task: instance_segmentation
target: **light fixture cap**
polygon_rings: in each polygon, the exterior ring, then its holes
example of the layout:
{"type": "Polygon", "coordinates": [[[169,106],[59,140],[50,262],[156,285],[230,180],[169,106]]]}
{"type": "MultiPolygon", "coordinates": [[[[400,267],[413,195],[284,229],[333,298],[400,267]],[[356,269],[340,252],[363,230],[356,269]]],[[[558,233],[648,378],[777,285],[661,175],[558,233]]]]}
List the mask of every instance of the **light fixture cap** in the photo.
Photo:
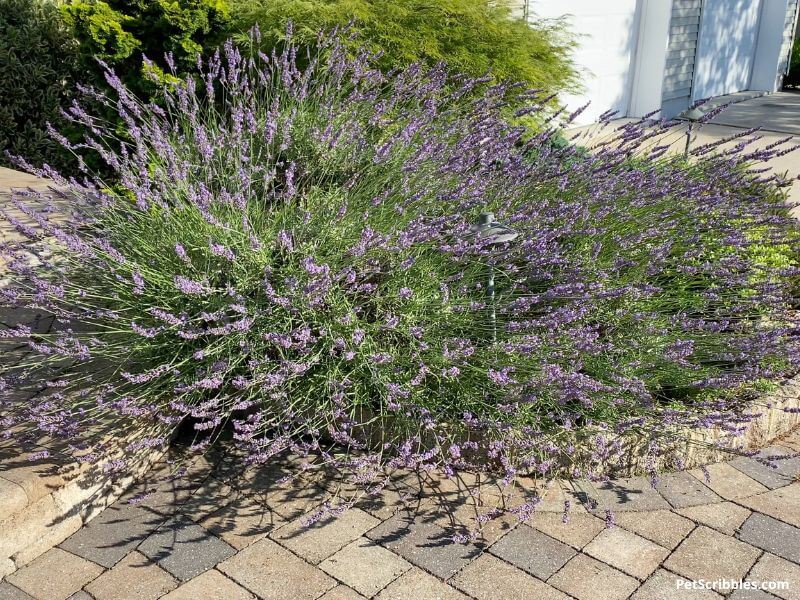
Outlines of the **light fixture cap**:
{"type": "Polygon", "coordinates": [[[512,241],[519,237],[519,233],[512,228],[496,221],[493,212],[483,212],[479,214],[478,223],[470,228],[470,236],[477,236],[488,241],[492,245],[507,243],[512,241]]]}
{"type": "Polygon", "coordinates": [[[684,119],[694,121],[698,120],[705,116],[705,112],[698,107],[696,107],[683,112],[680,116],[684,119]]]}

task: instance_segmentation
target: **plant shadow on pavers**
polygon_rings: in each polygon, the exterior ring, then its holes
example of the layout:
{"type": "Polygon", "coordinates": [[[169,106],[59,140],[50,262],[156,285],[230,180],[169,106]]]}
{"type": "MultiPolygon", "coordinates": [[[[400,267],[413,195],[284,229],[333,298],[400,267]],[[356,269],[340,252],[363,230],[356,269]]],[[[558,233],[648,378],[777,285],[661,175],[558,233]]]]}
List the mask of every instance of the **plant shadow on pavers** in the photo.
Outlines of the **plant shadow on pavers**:
{"type": "Polygon", "coordinates": [[[642,477],[633,477],[631,478],[612,480],[597,484],[584,480],[573,482],[580,500],[590,511],[601,512],[605,510],[618,511],[632,511],[666,509],[671,508],[668,502],[653,487],[649,479],[642,477]]]}
{"type": "Polygon", "coordinates": [[[205,470],[189,467],[188,472],[179,478],[170,474],[170,466],[162,463],[142,480],[136,483],[122,495],[119,500],[101,512],[97,516],[60,545],[64,549],[109,568],[113,566],[157,530],[193,492],[203,481],[205,470]]]}
{"type": "Polygon", "coordinates": [[[151,512],[129,504],[121,503],[110,507],[94,520],[63,542],[60,547],[77,555],[93,561],[107,568],[111,568],[159,527],[165,518],[163,515],[151,512]]]}
{"type": "Polygon", "coordinates": [[[507,511],[538,498],[541,491],[536,488],[526,489],[521,485],[513,488],[487,478],[479,479],[471,474],[459,473],[450,478],[425,471],[408,473],[401,477],[398,485],[390,495],[397,507],[390,513],[386,511],[374,513],[385,518],[397,514],[412,518],[417,522],[434,525],[442,529],[446,538],[459,542],[471,541],[482,544],[490,544],[514,527],[519,521],[518,517],[507,511]]]}
{"type": "Polygon", "coordinates": [[[767,447],[751,457],[739,457],[731,460],[729,464],[771,490],[786,486],[800,478],[800,457],[788,449],[776,447],[767,447]]]}
{"type": "Polygon", "coordinates": [[[187,581],[237,553],[235,549],[193,522],[187,517],[180,515],[168,520],[139,546],[138,550],[181,581],[187,581]]]}
{"type": "Polygon", "coordinates": [[[396,516],[386,521],[366,534],[368,538],[394,552],[414,564],[443,579],[449,578],[482,552],[487,546],[482,543],[455,543],[445,530],[431,523],[424,523],[405,516],[396,516]]]}
{"type": "Polygon", "coordinates": [[[240,549],[261,538],[283,525],[286,521],[263,503],[246,496],[241,496],[200,520],[194,515],[187,515],[208,530],[236,548],[240,549]]]}

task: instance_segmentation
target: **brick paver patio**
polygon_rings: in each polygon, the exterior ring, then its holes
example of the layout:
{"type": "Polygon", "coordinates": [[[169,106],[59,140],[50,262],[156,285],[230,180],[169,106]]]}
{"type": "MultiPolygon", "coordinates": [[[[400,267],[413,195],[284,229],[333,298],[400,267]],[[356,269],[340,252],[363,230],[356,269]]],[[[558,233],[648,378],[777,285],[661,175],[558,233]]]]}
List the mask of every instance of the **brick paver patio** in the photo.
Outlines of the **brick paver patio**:
{"type": "MultiPolygon", "coordinates": [[[[795,463],[788,462],[767,475],[754,459],[735,459],[714,469],[719,475],[736,481],[739,491],[726,500],[711,490],[725,487],[723,482],[667,477],[654,488],[639,478],[619,479],[599,486],[584,482],[559,482],[554,493],[572,502],[568,523],[563,523],[563,504],[543,502],[527,523],[505,520],[468,544],[452,543],[451,536],[469,526],[470,497],[454,482],[433,478],[405,488],[405,501],[393,503],[398,496],[366,500],[338,517],[304,527],[303,519],[332,496],[334,484],[310,473],[304,480],[286,482],[279,464],[232,475],[228,466],[203,458],[193,461],[185,478],[174,480],[165,461],[114,504],[67,539],[0,582],[0,598],[75,599],[227,599],[246,598],[316,600],[368,598],[441,599],[620,599],[721,598],[716,592],[678,587],[689,581],[722,579],[789,582],[789,589],[770,593],[740,590],[727,595],[734,600],[800,599],[800,486],[795,463]],[[670,489],[673,482],[679,490],[692,489],[691,498],[706,498],[702,504],[670,489]],[[605,509],[614,511],[616,524],[609,527],[603,518],[605,509]],[[765,487],[750,475],[769,482],[765,487]]],[[[774,453],[788,454],[800,445],[800,431],[773,444],[774,453]]]]}

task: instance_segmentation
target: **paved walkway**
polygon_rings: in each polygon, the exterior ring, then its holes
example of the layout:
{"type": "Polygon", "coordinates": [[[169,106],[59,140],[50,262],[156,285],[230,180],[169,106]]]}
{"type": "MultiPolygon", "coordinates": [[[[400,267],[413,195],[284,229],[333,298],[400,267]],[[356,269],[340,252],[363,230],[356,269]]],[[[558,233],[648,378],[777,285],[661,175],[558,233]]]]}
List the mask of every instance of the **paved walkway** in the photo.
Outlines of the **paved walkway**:
{"type": "MultiPolygon", "coordinates": [[[[800,91],[788,91],[764,95],[732,104],[711,122],[715,124],[743,128],[761,127],[763,131],[800,135],[800,91]]],[[[799,160],[795,156],[795,163],[799,160]]]]}
{"type": "MultiPolygon", "coordinates": [[[[646,478],[617,480],[593,489],[585,483],[559,483],[543,491],[543,501],[526,524],[509,517],[488,523],[479,539],[467,544],[452,543],[451,536],[474,526],[474,516],[490,511],[499,497],[490,485],[483,492],[481,505],[475,506],[461,481],[428,477],[422,482],[410,476],[379,496],[362,502],[339,516],[305,528],[303,520],[332,496],[333,484],[322,476],[307,475],[303,480],[286,482],[284,466],[272,465],[232,477],[224,462],[195,461],[184,478],[173,479],[167,462],[71,537],[0,583],[0,599],[80,600],[157,599],[208,600],[245,598],[315,600],[370,598],[407,600],[475,598],[481,600],[576,598],[583,600],[722,598],[715,591],[687,589],[690,581],[746,580],[754,582],[788,582],[789,589],[770,593],[734,591],[733,600],[800,599],[800,457],[784,461],[775,470],[753,459],[740,459],[711,466],[709,483],[699,471],[667,475],[654,489],[646,478]],[[615,525],[604,519],[606,507],[614,512],[615,525]],[[568,523],[563,523],[564,504],[570,502],[568,523]]],[[[800,431],[764,452],[784,455],[800,451],[800,431]]]]}
{"type": "MultiPolygon", "coordinates": [[[[800,92],[781,92],[752,98],[745,94],[748,99],[732,104],[708,123],[701,126],[694,135],[691,148],[723,139],[747,129],[759,126],[763,129],[755,135],[762,138],[752,144],[751,149],[762,148],[784,138],[790,138],[785,147],[800,146],[800,92]]],[[[800,204],[800,149],[769,161],[768,165],[774,173],[785,174],[792,180],[787,199],[791,204],[800,204]]],[[[576,142],[589,146],[610,139],[618,126],[637,119],[619,119],[604,127],[593,125],[577,127],[570,130],[576,142]]],[[[662,137],[652,140],[651,147],[669,143],[673,152],[684,152],[688,122],[684,126],[672,129],[662,137]]],[[[732,142],[721,146],[720,151],[732,147],[743,140],[737,139],[732,142]]],[[[792,213],[800,219],[800,207],[795,207],[792,213]]],[[[717,106],[718,102],[711,101],[708,108],[717,106]]],[[[734,93],[729,101],[739,100],[734,93]]]]}

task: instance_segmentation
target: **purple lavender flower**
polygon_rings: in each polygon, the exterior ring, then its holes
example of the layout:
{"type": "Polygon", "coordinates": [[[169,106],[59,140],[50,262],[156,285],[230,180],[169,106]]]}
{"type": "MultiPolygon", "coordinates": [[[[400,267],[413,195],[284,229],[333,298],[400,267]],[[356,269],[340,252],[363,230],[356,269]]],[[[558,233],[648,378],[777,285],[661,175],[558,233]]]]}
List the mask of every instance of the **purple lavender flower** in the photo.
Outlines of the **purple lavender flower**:
{"type": "Polygon", "coordinates": [[[278,234],[278,241],[279,245],[289,252],[293,251],[294,247],[291,236],[286,230],[281,230],[278,234]]]}
{"type": "Polygon", "coordinates": [[[209,291],[206,284],[192,280],[188,278],[178,275],[174,276],[174,283],[178,290],[187,295],[205,295],[209,291]]]}
{"type": "Polygon", "coordinates": [[[235,255],[233,251],[229,248],[222,244],[219,244],[209,240],[209,249],[212,254],[226,259],[227,260],[233,262],[235,259],[235,255]]]}
{"type": "Polygon", "coordinates": [[[132,331],[138,335],[145,338],[154,338],[158,334],[159,330],[158,328],[148,328],[140,326],[136,322],[132,322],[131,327],[132,331]]]}
{"type": "Polygon", "coordinates": [[[612,528],[616,526],[616,522],[614,514],[610,509],[605,509],[605,524],[606,528],[612,528]]]}
{"type": "Polygon", "coordinates": [[[177,242],[174,247],[175,252],[177,255],[183,262],[188,264],[191,261],[183,245],[177,242]]]}
{"type": "Polygon", "coordinates": [[[144,291],[144,287],[145,285],[143,277],[139,271],[134,271],[132,276],[134,284],[133,294],[137,295],[141,295],[144,291]]]}

